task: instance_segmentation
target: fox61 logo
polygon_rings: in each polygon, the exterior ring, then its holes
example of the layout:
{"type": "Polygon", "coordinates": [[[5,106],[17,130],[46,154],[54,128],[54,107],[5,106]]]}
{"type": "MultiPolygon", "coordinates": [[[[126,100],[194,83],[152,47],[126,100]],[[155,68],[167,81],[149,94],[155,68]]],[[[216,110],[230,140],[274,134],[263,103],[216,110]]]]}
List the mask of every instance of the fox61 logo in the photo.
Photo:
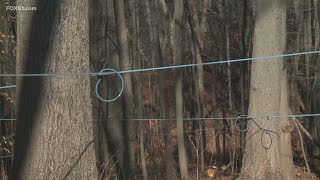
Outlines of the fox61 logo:
{"type": "Polygon", "coordinates": [[[32,7],[18,6],[6,6],[6,10],[13,11],[31,11],[29,10],[34,11],[38,9],[36,7],[32,7]]]}

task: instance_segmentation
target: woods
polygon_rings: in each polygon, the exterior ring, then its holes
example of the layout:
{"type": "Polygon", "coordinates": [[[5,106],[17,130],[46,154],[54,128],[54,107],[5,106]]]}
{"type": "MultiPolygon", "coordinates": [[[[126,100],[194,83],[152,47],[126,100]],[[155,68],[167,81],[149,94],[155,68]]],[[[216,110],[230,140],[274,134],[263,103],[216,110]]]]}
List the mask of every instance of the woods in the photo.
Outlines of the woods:
{"type": "Polygon", "coordinates": [[[89,0],[68,1],[64,0],[49,1],[37,0],[2,0],[0,9],[0,179],[97,179],[101,180],[162,179],[202,180],[207,179],[317,179],[320,175],[319,111],[320,101],[319,91],[320,1],[285,0],[202,0],[198,1],[188,0],[89,0]],[[23,7],[31,10],[23,10],[13,7],[23,7]]]}

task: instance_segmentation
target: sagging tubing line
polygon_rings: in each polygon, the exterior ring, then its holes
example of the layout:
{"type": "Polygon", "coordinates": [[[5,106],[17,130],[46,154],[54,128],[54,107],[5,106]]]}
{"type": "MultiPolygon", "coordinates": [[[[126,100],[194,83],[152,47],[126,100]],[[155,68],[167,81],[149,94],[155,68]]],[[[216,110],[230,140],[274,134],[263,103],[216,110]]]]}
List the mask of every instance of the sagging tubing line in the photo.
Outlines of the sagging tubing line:
{"type": "MultiPolygon", "coordinates": [[[[320,51],[309,51],[307,52],[303,52],[286,54],[267,56],[263,56],[250,58],[246,58],[229,60],[215,61],[200,63],[187,64],[181,65],[167,66],[151,68],[137,69],[136,69],[117,71],[113,69],[109,68],[104,69],[97,73],[97,72],[74,73],[53,73],[31,74],[0,74],[0,77],[49,77],[72,76],[93,76],[100,77],[96,84],[96,94],[98,98],[104,102],[110,102],[114,101],[120,97],[122,95],[124,86],[123,80],[121,76],[121,74],[130,73],[141,72],[161,70],[181,68],[209,65],[229,63],[240,62],[244,61],[265,60],[269,60],[271,59],[287,57],[304,55],[315,54],[320,53],[320,51]],[[98,91],[98,87],[101,82],[101,76],[111,75],[116,73],[119,77],[121,81],[121,87],[122,85],[120,92],[115,98],[111,99],[104,99],[99,95],[98,91]],[[105,72],[108,71],[110,72],[105,72]]],[[[17,86],[13,85],[8,85],[10,86],[4,86],[0,87],[0,89],[14,88],[17,86]]]]}

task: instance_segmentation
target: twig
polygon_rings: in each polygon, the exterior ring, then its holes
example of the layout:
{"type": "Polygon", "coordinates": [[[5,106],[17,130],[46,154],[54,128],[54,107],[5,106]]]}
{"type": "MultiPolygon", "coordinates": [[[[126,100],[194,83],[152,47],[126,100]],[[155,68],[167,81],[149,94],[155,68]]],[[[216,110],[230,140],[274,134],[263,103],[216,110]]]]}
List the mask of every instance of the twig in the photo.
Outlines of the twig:
{"type": "Polygon", "coordinates": [[[309,165],[307,161],[306,155],[304,149],[304,145],[303,140],[300,129],[296,121],[295,122],[295,118],[292,118],[292,120],[294,123],[298,131],[299,136],[301,143],[302,149],[301,147],[303,155],[307,169],[310,174],[311,172],[309,165]]]}
{"type": "Polygon", "coordinates": [[[320,148],[320,143],[318,141],[314,140],[312,136],[310,134],[303,126],[297,119],[294,119],[294,121],[298,124],[300,128],[311,141],[312,145],[314,145],[320,148]]]}
{"type": "Polygon", "coordinates": [[[199,157],[199,146],[196,147],[192,140],[191,139],[189,135],[188,137],[191,143],[197,154],[197,168],[196,172],[197,174],[197,180],[199,179],[199,168],[198,165],[199,167],[198,163],[199,159],[198,161],[199,157]]]}
{"type": "MultiPolygon", "coordinates": [[[[299,121],[294,117],[293,116],[292,120],[297,123],[297,124],[300,128],[311,141],[312,145],[315,145],[320,148],[320,144],[319,142],[314,140],[310,133],[306,130],[300,122],[301,121],[299,121]]],[[[289,113],[292,114],[291,110],[290,109],[289,113]]]]}
{"type": "Polygon", "coordinates": [[[313,139],[309,132],[305,129],[301,123],[295,118],[293,118],[293,121],[295,121],[299,127],[312,142],[313,140],[313,139]]]}
{"type": "Polygon", "coordinates": [[[110,157],[108,161],[104,166],[104,167],[100,175],[99,180],[103,179],[102,178],[103,173],[104,175],[105,169],[109,163],[113,158],[114,156],[118,154],[118,151],[110,157]]]}
{"type": "MultiPolygon", "coordinates": [[[[111,171],[115,166],[118,162],[118,160],[116,162],[115,161],[113,165],[110,169],[109,176],[110,178],[112,174],[112,171],[111,171]]],[[[120,171],[119,169],[118,175],[119,177],[120,171]]]]}

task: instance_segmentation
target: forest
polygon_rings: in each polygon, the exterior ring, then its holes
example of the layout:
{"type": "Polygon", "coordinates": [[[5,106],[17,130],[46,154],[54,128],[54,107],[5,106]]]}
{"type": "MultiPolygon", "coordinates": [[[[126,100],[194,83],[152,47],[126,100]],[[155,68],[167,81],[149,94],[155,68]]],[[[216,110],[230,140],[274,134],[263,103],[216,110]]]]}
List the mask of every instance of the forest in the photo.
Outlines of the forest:
{"type": "Polygon", "coordinates": [[[320,175],[320,0],[0,0],[0,180],[149,180],[233,180],[317,180],[320,175]]]}

